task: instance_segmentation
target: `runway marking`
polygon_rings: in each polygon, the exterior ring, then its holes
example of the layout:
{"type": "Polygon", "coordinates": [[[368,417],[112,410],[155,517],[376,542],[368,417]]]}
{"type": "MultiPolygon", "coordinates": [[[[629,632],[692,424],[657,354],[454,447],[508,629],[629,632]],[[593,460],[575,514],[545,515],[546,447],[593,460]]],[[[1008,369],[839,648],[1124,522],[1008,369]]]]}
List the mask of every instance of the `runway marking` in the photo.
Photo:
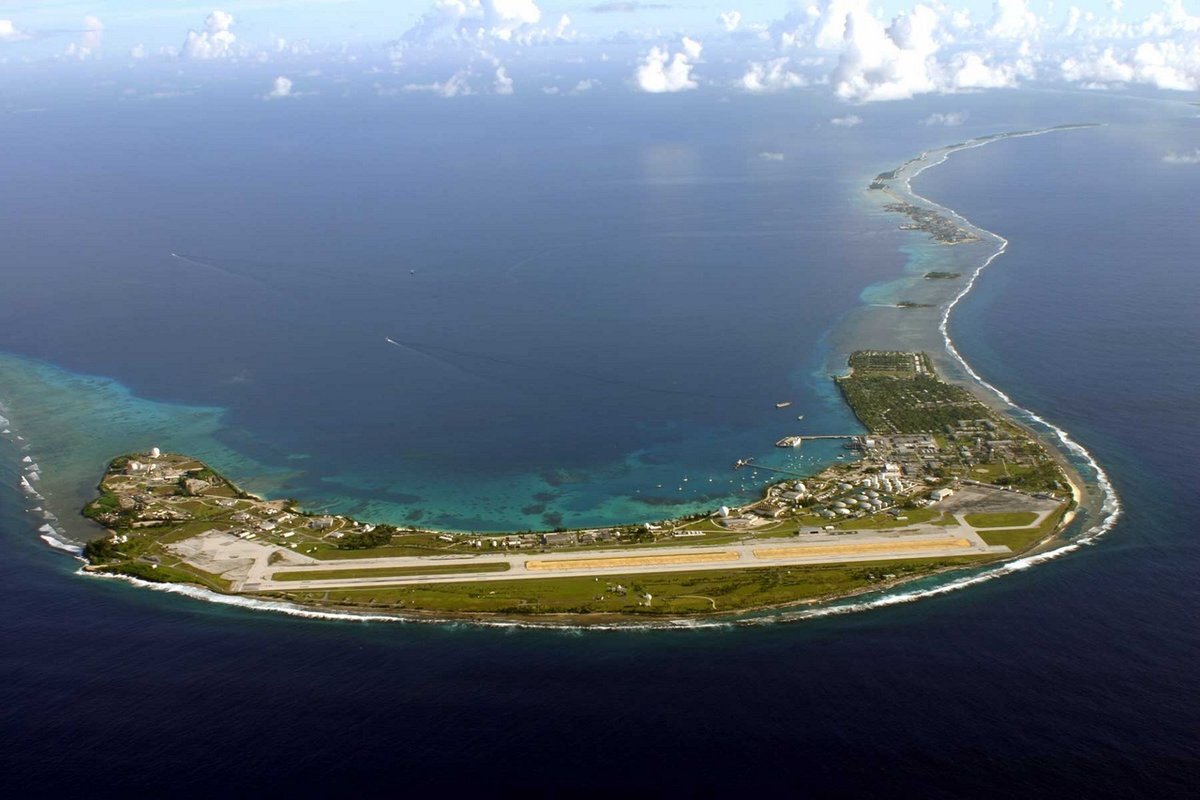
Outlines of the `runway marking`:
{"type": "Polygon", "coordinates": [[[527,569],[533,571],[555,571],[588,569],[637,568],[651,566],[665,566],[736,561],[740,560],[740,554],[733,551],[717,551],[710,553],[697,553],[636,556],[545,560],[531,560],[524,563],[527,569]]]}
{"type": "Polygon", "coordinates": [[[808,557],[837,556],[870,553],[904,553],[914,550],[949,548],[961,548],[966,549],[972,547],[972,542],[964,538],[930,540],[926,539],[909,541],[852,543],[833,545],[815,545],[756,549],[752,551],[756,558],[766,560],[775,560],[808,557]]]}

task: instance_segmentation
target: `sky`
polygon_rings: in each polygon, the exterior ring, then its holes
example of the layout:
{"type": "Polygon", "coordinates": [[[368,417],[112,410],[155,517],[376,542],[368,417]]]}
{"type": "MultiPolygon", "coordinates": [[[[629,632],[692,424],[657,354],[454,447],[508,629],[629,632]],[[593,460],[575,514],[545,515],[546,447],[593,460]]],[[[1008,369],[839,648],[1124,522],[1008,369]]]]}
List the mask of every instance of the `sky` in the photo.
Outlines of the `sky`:
{"type": "Polygon", "coordinates": [[[1135,86],[1181,94],[1200,92],[1200,0],[728,0],[212,0],[0,0],[0,70],[27,79],[42,65],[80,64],[80,76],[102,64],[145,68],[167,65],[184,70],[219,64],[277,70],[263,88],[264,99],[300,98],[331,90],[318,79],[322,64],[358,65],[363,75],[380,75],[379,91],[424,92],[449,98],[529,92],[579,94],[595,89],[663,94],[710,89],[762,93],[805,90],[829,92],[848,104],[895,101],[923,94],[1008,89],[1040,83],[1063,83],[1098,91],[1135,86]]]}

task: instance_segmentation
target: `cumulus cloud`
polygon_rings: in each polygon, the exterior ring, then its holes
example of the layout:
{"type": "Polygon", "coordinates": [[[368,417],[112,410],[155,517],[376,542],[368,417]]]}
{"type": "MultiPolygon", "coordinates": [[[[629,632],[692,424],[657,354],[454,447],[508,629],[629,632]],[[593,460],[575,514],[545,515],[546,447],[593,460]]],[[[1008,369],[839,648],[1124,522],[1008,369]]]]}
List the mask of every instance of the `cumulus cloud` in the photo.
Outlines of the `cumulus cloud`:
{"type": "Polygon", "coordinates": [[[1163,90],[1200,91],[1200,16],[1189,15],[1179,0],[1165,0],[1160,11],[1151,13],[1139,21],[1122,22],[1114,18],[1100,19],[1085,13],[1069,33],[1068,45],[1073,44],[1075,50],[1055,59],[1061,78],[1080,83],[1092,89],[1131,83],[1147,84],[1163,90]]]}
{"type": "Polygon", "coordinates": [[[104,24],[100,19],[92,15],[86,15],[83,20],[84,30],[80,45],[94,51],[100,46],[103,38],[104,24]]]}
{"type": "Polygon", "coordinates": [[[847,14],[844,32],[845,46],[833,75],[835,93],[843,99],[867,102],[881,100],[905,99],[937,88],[934,57],[940,46],[939,34],[940,18],[934,10],[924,5],[918,5],[911,10],[898,15],[887,28],[871,14],[856,10],[847,14]]]}
{"type": "Polygon", "coordinates": [[[495,94],[502,95],[512,95],[514,92],[514,85],[512,80],[504,66],[498,66],[495,72],[493,84],[493,90],[495,94]]]}
{"type": "Polygon", "coordinates": [[[993,14],[987,28],[987,35],[992,39],[1022,40],[1037,37],[1041,27],[1041,20],[1028,6],[1026,0],[993,0],[993,14]]]}
{"type": "Polygon", "coordinates": [[[467,68],[457,72],[445,81],[426,84],[408,84],[403,87],[406,92],[429,92],[444,98],[449,98],[472,95],[474,92],[470,83],[470,72],[467,68]]]}
{"type": "Polygon", "coordinates": [[[477,43],[495,41],[530,44],[540,41],[567,38],[571,21],[569,15],[563,13],[553,25],[542,25],[543,12],[534,0],[437,0],[434,4],[402,38],[407,43],[423,43],[448,38],[477,43]]]}
{"type": "Polygon", "coordinates": [[[860,125],[863,121],[862,117],[855,115],[847,115],[845,116],[832,118],[830,122],[833,126],[847,128],[854,127],[860,125]]]}
{"type": "Polygon", "coordinates": [[[922,124],[926,126],[941,126],[952,127],[962,125],[969,116],[967,112],[936,112],[931,114],[922,121],[922,124]]]}
{"type": "Polygon", "coordinates": [[[189,30],[182,49],[183,57],[200,60],[221,58],[233,55],[236,36],[231,29],[234,23],[233,15],[221,10],[213,10],[205,20],[205,29],[201,31],[189,30]]]}
{"type": "Polygon", "coordinates": [[[623,0],[625,1],[607,2],[600,3],[590,7],[589,10],[594,13],[631,13],[642,10],[649,9],[665,9],[670,7],[668,4],[639,2],[635,0],[623,0]]]}
{"type": "Polygon", "coordinates": [[[1110,0],[1091,11],[1069,4],[1053,24],[1035,10],[1035,0],[992,0],[990,13],[977,22],[967,9],[950,7],[939,0],[906,0],[912,5],[888,21],[880,12],[878,0],[796,0],[790,12],[767,27],[762,37],[792,60],[755,59],[747,65],[742,85],[757,92],[804,82],[787,77],[794,65],[816,65],[820,58],[837,60],[833,73],[825,77],[808,76],[808,83],[828,83],[840,98],[853,102],[896,100],[932,92],[944,93],[1014,87],[1036,79],[1062,79],[1092,88],[1135,83],[1173,91],[1200,91],[1200,16],[1187,13],[1182,0],[1157,0],[1162,6],[1138,20],[1128,20],[1129,11],[1120,0],[1110,0]]]}
{"type": "Polygon", "coordinates": [[[802,74],[790,70],[791,59],[787,57],[781,57],[765,62],[751,62],[740,80],[741,85],[745,90],[756,93],[773,92],[806,85],[807,81],[802,74]]]}
{"type": "Polygon", "coordinates": [[[727,32],[733,32],[737,30],[741,23],[742,19],[741,11],[733,10],[727,12],[723,12],[719,14],[718,20],[727,32]]]}
{"type": "Polygon", "coordinates": [[[293,81],[285,76],[278,76],[273,81],[271,90],[265,95],[269,99],[275,99],[293,97],[293,81]]]}
{"type": "Polygon", "coordinates": [[[1200,164],[1200,147],[1189,153],[1181,153],[1170,152],[1162,158],[1164,163],[1178,165],[1195,165],[1200,164]]]}
{"type": "Polygon", "coordinates": [[[642,91],[652,93],[667,93],[695,89],[699,85],[692,75],[693,63],[701,54],[702,46],[700,42],[684,37],[682,44],[682,51],[671,54],[666,47],[653,47],[640,63],[635,72],[635,82],[642,91]]]}
{"type": "Polygon", "coordinates": [[[778,152],[762,152],[758,155],[761,159],[769,161],[776,161],[776,162],[785,160],[785,154],[778,152]]]}
{"type": "Polygon", "coordinates": [[[13,21],[9,19],[0,19],[0,42],[9,41],[16,41],[29,38],[27,34],[18,29],[13,21]]]}

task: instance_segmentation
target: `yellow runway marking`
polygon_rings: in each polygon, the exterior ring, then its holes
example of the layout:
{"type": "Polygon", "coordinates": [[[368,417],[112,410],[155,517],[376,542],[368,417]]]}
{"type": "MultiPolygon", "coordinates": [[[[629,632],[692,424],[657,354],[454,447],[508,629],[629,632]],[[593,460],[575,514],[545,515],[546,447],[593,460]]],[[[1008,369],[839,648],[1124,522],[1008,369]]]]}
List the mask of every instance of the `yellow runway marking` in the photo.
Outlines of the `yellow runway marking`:
{"type": "Polygon", "coordinates": [[[755,557],[761,559],[785,559],[805,557],[842,556],[861,554],[875,554],[903,553],[914,550],[949,548],[970,548],[973,544],[965,538],[950,539],[852,543],[836,545],[815,545],[756,549],[752,551],[755,557]]]}
{"type": "Polygon", "coordinates": [[[738,561],[741,555],[733,551],[718,551],[710,553],[696,553],[668,555],[654,555],[623,557],[589,558],[552,560],[532,560],[525,563],[526,569],[543,571],[621,568],[627,567],[666,566],[729,561],[738,561]]]}

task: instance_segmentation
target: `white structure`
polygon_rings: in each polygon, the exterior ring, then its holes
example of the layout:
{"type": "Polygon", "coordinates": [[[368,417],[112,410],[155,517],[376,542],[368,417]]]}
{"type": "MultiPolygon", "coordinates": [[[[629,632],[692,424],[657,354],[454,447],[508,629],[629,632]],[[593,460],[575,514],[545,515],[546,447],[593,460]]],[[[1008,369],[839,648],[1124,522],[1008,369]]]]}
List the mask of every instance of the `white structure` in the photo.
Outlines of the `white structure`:
{"type": "Polygon", "coordinates": [[[152,447],[149,454],[151,459],[158,459],[161,455],[161,450],[157,447],[152,447]]]}
{"type": "Polygon", "coordinates": [[[718,510],[718,515],[723,519],[728,518],[730,514],[730,510],[728,506],[722,505],[718,510]]]}
{"type": "Polygon", "coordinates": [[[932,492],[931,496],[934,501],[941,501],[953,495],[953,490],[946,488],[941,488],[932,492]]]}

